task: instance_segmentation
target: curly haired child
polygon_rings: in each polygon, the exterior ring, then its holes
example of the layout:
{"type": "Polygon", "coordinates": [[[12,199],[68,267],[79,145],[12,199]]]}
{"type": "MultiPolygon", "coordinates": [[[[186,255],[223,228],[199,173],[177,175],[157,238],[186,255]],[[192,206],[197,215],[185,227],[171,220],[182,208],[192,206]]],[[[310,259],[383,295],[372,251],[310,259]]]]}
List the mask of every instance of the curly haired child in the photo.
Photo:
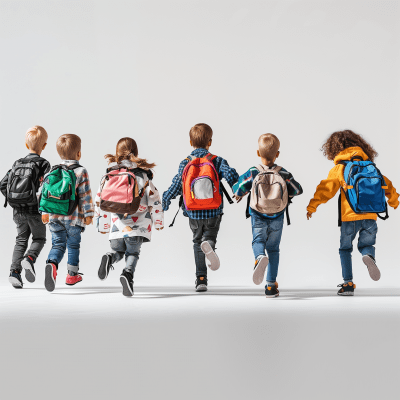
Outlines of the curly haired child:
{"type": "MultiPolygon", "coordinates": [[[[354,205],[349,195],[351,190],[357,194],[355,201],[359,201],[358,194],[362,192],[362,187],[358,187],[357,180],[354,186],[349,184],[349,180],[345,180],[345,175],[364,170],[375,171],[375,176],[370,178],[366,185],[373,185],[380,177],[382,182],[378,182],[383,189],[389,205],[396,209],[399,204],[399,195],[389,179],[381,174],[373,163],[378,154],[374,148],[360,135],[350,130],[345,130],[332,133],[322,147],[323,154],[329,159],[333,161],[335,165],[330,171],[328,177],[319,184],[314,195],[307,208],[307,219],[311,218],[320,204],[328,202],[340,189],[341,193],[339,201],[340,210],[339,221],[341,228],[340,246],[339,251],[344,282],[339,285],[338,295],[354,295],[355,285],[353,281],[352,260],[353,241],[358,233],[358,249],[372,279],[380,280],[380,273],[375,258],[375,247],[377,231],[377,212],[360,212],[354,205]],[[354,170],[346,169],[346,165],[353,166],[354,170]]],[[[373,209],[375,199],[369,198],[368,205],[373,209]]],[[[360,177],[363,176],[360,172],[358,182],[361,183],[360,177]]]]}

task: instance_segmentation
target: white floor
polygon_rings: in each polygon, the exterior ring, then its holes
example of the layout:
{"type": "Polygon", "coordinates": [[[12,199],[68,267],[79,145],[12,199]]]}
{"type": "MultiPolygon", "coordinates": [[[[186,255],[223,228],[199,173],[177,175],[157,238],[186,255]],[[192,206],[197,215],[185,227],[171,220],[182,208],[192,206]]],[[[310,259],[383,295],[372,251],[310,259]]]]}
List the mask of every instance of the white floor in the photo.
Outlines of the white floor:
{"type": "Polygon", "coordinates": [[[123,298],[116,274],[106,282],[94,281],[70,288],[59,282],[54,294],[47,293],[38,282],[19,291],[12,288],[5,281],[0,282],[0,374],[2,399],[117,399],[121,398],[152,399],[335,399],[339,398],[366,399],[397,399],[399,394],[400,324],[400,289],[357,289],[353,298],[338,297],[333,287],[322,290],[292,290],[282,287],[280,299],[266,299],[259,287],[211,287],[208,293],[196,294],[192,287],[137,287],[134,298],[123,298]]]}

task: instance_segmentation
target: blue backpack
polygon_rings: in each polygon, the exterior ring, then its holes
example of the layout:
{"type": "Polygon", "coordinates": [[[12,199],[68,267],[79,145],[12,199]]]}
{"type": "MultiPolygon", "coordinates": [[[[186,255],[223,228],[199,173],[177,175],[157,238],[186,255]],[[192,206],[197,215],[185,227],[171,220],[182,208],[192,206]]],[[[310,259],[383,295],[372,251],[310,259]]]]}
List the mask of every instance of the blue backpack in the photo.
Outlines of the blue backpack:
{"type": "MultiPolygon", "coordinates": [[[[349,161],[342,161],[338,163],[345,166],[344,171],[344,180],[348,190],[341,188],[350,206],[354,212],[358,214],[367,213],[376,213],[379,218],[385,220],[388,218],[388,209],[385,196],[385,190],[387,186],[382,174],[372,161],[365,161],[360,157],[356,156],[349,161]],[[378,215],[385,212],[385,216],[378,215]]],[[[339,226],[341,226],[341,192],[339,198],[339,226]]]]}

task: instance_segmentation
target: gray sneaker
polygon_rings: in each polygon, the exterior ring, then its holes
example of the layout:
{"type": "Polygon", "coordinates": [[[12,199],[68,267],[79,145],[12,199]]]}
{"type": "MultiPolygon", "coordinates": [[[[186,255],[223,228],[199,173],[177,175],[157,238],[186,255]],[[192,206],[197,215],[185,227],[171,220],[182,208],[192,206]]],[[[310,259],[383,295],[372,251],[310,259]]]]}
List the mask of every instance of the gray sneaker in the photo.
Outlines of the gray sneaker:
{"type": "Polygon", "coordinates": [[[375,260],[372,256],[368,255],[364,255],[362,258],[362,259],[364,263],[367,267],[370,276],[374,281],[378,281],[380,279],[381,275],[380,271],[376,264],[375,260]]]}

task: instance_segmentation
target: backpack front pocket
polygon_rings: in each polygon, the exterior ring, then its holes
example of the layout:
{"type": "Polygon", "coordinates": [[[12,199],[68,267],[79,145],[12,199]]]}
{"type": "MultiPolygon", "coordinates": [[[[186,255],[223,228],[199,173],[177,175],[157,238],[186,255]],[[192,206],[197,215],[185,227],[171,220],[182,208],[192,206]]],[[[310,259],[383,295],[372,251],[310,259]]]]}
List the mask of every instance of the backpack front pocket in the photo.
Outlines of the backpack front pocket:
{"type": "Polygon", "coordinates": [[[267,186],[266,184],[260,183],[256,186],[255,190],[257,197],[257,206],[262,210],[268,211],[268,213],[272,213],[276,211],[280,211],[284,205],[283,198],[283,190],[282,186],[279,182],[275,182],[267,186]]]}
{"type": "Polygon", "coordinates": [[[356,195],[357,199],[358,211],[363,212],[384,212],[386,208],[384,191],[382,188],[383,184],[380,177],[360,177],[355,183],[355,187],[356,195]]]}
{"type": "Polygon", "coordinates": [[[193,199],[200,199],[204,200],[209,199],[213,199],[215,190],[212,180],[208,177],[199,177],[195,179],[194,179],[191,186],[191,194],[193,199]]]}

